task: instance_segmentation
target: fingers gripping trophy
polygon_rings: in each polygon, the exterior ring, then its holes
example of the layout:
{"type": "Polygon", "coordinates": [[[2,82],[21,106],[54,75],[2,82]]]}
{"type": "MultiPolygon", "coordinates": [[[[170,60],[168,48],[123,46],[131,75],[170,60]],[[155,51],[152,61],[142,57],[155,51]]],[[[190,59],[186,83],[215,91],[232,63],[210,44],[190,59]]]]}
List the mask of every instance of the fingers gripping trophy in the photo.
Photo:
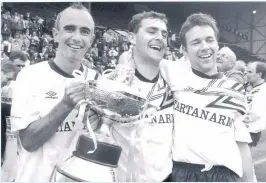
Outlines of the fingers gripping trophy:
{"type": "MultiPolygon", "coordinates": [[[[80,102],[80,107],[79,111],[92,110],[96,111],[102,117],[109,120],[103,120],[101,127],[97,132],[93,132],[88,116],[87,119],[87,126],[88,132],[85,134],[80,134],[79,138],[76,145],[76,148],[68,159],[58,166],[57,171],[65,176],[70,178],[75,181],[109,182],[113,182],[117,181],[114,169],[117,167],[122,149],[112,139],[109,132],[109,126],[113,123],[131,123],[141,116],[141,115],[147,106],[147,99],[142,97],[138,90],[131,87],[132,82],[135,74],[135,68],[131,60],[126,63],[120,64],[113,70],[106,70],[98,81],[92,80],[84,83],[86,92],[86,99],[80,102]]],[[[76,78],[81,77],[81,73],[76,70],[72,73],[76,78]]],[[[128,50],[127,57],[131,57],[132,52],[128,50]]]]}

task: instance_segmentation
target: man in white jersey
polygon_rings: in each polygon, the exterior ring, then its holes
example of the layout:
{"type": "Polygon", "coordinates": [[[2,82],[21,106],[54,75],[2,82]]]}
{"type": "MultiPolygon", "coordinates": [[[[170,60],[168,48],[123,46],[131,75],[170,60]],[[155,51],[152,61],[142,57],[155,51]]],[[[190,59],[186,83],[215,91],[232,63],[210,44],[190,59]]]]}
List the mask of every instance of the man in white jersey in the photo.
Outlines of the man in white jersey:
{"type": "Polygon", "coordinates": [[[159,66],[167,47],[167,39],[168,35],[167,28],[167,17],[163,14],[151,11],[152,12],[145,12],[134,15],[129,25],[130,34],[129,39],[133,46],[132,50],[122,57],[130,59],[121,63],[128,64],[135,68],[135,76],[131,86],[142,92],[141,95],[149,100],[149,107],[139,119],[133,123],[125,124],[121,124],[114,122],[110,129],[112,136],[122,148],[122,152],[116,172],[118,177],[118,182],[131,181],[148,182],[157,181],[166,181],[172,170],[172,158],[171,154],[173,121],[174,123],[172,104],[173,106],[173,100],[170,89],[162,78],[159,73],[159,66]]]}
{"type": "Polygon", "coordinates": [[[191,66],[190,70],[184,70],[177,65],[175,68],[166,64],[162,68],[161,72],[174,93],[175,105],[174,103],[175,116],[172,153],[174,162],[171,181],[176,182],[180,181],[199,182],[197,181],[210,182],[214,181],[223,182],[232,182],[237,181],[240,176],[245,181],[253,181],[252,160],[248,144],[251,140],[248,132],[243,122],[245,111],[245,99],[242,93],[243,86],[233,80],[229,80],[223,75],[217,71],[216,55],[218,50],[218,31],[215,20],[209,15],[199,13],[189,16],[183,25],[180,31],[180,35],[184,56],[190,60],[191,66]]]}
{"type": "Polygon", "coordinates": [[[251,91],[247,92],[247,95],[246,95],[249,106],[249,114],[245,120],[244,122],[246,123],[252,139],[252,143],[248,144],[251,146],[256,146],[261,136],[261,131],[265,130],[266,122],[265,104],[266,98],[266,85],[265,81],[266,73],[266,69],[265,64],[259,61],[255,61],[255,62],[248,63],[247,69],[246,70],[246,74],[247,82],[249,82],[252,86],[252,87],[251,91]]]}
{"type": "MultiPolygon", "coordinates": [[[[84,79],[95,79],[97,73],[81,64],[81,60],[93,42],[95,22],[87,9],[79,3],[75,3],[58,14],[53,31],[55,41],[58,42],[58,49],[54,60],[36,64],[22,70],[18,75],[15,88],[11,112],[11,130],[18,132],[19,138],[19,159],[17,175],[15,181],[22,182],[47,182],[51,180],[52,173],[56,165],[66,153],[68,147],[78,130],[86,130],[81,120],[77,120],[77,116],[80,116],[78,103],[85,99],[84,82],[80,80],[73,78],[72,72],[79,69],[84,75],[84,79]]],[[[90,112],[90,121],[93,122],[98,120],[96,113],[90,112]]]]}

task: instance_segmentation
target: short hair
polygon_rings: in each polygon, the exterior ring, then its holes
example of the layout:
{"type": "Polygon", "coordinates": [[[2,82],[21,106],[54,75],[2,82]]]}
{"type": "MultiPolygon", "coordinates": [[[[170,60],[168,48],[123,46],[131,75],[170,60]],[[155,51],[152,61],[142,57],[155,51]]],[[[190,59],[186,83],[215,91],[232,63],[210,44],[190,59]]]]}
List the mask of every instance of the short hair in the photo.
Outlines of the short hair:
{"type": "Polygon", "coordinates": [[[10,53],[9,58],[12,62],[16,59],[20,58],[19,59],[25,62],[26,60],[27,62],[27,56],[24,52],[20,51],[14,51],[10,53]]]}
{"type": "Polygon", "coordinates": [[[139,13],[133,16],[129,24],[128,23],[128,28],[129,32],[137,33],[139,29],[141,26],[141,24],[142,20],[150,18],[151,19],[159,19],[163,21],[166,25],[168,24],[168,20],[165,14],[152,11],[148,11],[150,12],[145,12],[139,13]]]}
{"type": "Polygon", "coordinates": [[[256,73],[261,73],[261,77],[262,79],[266,79],[266,64],[264,62],[260,61],[254,61],[256,64],[256,73]]]}
{"type": "MultiPolygon", "coordinates": [[[[64,11],[68,9],[84,10],[86,11],[91,15],[88,9],[79,2],[76,2],[74,3],[70,6],[65,9],[59,13],[58,14],[55,21],[54,27],[58,30],[60,29],[60,21],[62,17],[64,11]]],[[[93,17],[91,16],[91,17],[93,21],[94,24],[94,22],[93,17]]]]}
{"type": "Polygon", "coordinates": [[[9,61],[4,61],[6,62],[2,62],[1,65],[1,72],[5,73],[4,74],[12,72],[15,72],[16,70],[15,66],[9,61]]]}
{"type": "Polygon", "coordinates": [[[241,60],[237,60],[235,65],[234,68],[236,70],[241,71],[244,75],[245,71],[245,64],[246,66],[245,61],[241,60]]]}
{"type": "Polygon", "coordinates": [[[237,59],[236,55],[235,54],[229,47],[225,46],[223,47],[219,50],[219,51],[223,49],[223,51],[224,49],[230,58],[232,62],[233,61],[235,63],[237,59]]]}
{"type": "Polygon", "coordinates": [[[183,24],[180,30],[179,36],[180,38],[181,43],[186,49],[186,38],[185,36],[188,31],[192,28],[196,26],[206,26],[206,25],[211,27],[214,31],[217,41],[219,37],[219,30],[218,30],[216,21],[211,15],[202,13],[196,13],[191,15],[190,15],[183,24]]]}

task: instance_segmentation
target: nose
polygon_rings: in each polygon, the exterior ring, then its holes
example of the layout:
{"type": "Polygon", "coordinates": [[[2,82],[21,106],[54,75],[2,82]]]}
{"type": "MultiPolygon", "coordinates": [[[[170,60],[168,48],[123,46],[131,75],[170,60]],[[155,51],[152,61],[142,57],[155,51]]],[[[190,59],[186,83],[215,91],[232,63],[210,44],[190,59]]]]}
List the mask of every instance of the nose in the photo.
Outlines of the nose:
{"type": "Polygon", "coordinates": [[[76,30],[73,34],[72,39],[74,40],[72,41],[79,42],[81,41],[81,35],[79,31],[80,30],[76,30]]]}
{"type": "Polygon", "coordinates": [[[207,42],[206,41],[202,41],[200,46],[202,47],[199,47],[203,50],[208,50],[209,48],[209,46],[207,42]]]}
{"type": "Polygon", "coordinates": [[[163,33],[160,31],[158,31],[156,35],[156,39],[161,40],[165,39],[164,38],[163,33]]]}

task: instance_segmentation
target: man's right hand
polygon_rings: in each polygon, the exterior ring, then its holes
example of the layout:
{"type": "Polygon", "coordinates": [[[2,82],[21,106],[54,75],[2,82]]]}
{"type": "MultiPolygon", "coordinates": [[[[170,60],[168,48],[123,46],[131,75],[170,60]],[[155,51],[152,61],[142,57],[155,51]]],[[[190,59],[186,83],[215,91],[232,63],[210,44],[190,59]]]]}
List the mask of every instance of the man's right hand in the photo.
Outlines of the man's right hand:
{"type": "Polygon", "coordinates": [[[71,79],[67,81],[65,88],[65,93],[63,98],[63,102],[67,105],[74,107],[82,100],[85,99],[85,83],[76,79],[71,79]]]}

